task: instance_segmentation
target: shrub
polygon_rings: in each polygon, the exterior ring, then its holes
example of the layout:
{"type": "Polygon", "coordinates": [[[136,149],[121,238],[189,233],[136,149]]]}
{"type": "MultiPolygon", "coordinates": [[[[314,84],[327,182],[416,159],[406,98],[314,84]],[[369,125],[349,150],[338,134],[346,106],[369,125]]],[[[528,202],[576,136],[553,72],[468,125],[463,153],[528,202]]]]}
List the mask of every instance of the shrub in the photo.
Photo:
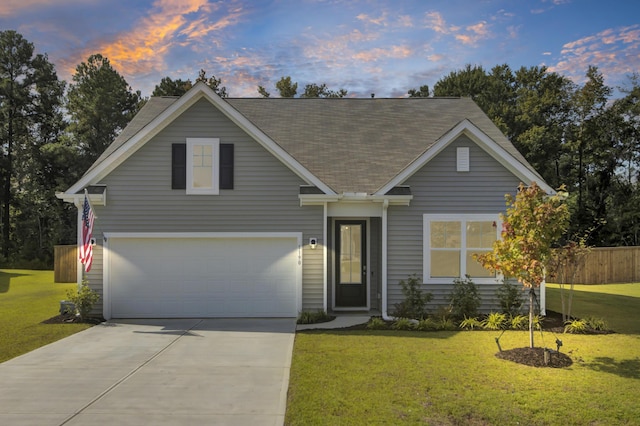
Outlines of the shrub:
{"type": "Polygon", "coordinates": [[[583,320],[577,319],[573,319],[575,320],[568,321],[565,323],[565,327],[564,332],[567,333],[578,334],[585,333],[587,330],[587,323],[583,320]]]}
{"type": "Polygon", "coordinates": [[[608,325],[606,321],[604,319],[595,317],[588,317],[583,320],[586,322],[587,326],[593,330],[600,331],[608,330],[608,325]]]}
{"type": "Polygon", "coordinates": [[[466,330],[473,330],[473,329],[482,327],[482,322],[475,317],[467,318],[466,316],[463,321],[459,324],[459,328],[466,330]]]}
{"type": "Polygon", "coordinates": [[[410,330],[414,329],[414,323],[408,318],[398,318],[391,326],[391,328],[395,330],[410,330]]]}
{"type": "Polygon", "coordinates": [[[431,293],[427,292],[426,293],[421,290],[421,281],[416,274],[414,274],[408,277],[407,281],[402,280],[398,283],[402,288],[402,292],[405,298],[403,301],[394,305],[394,311],[392,315],[399,318],[408,318],[420,320],[426,317],[426,304],[431,301],[433,297],[431,293]]]}
{"type": "Polygon", "coordinates": [[[374,330],[383,330],[388,328],[387,324],[382,318],[378,317],[372,317],[368,323],[367,324],[367,329],[374,330]]]}
{"type": "Polygon", "coordinates": [[[422,331],[435,331],[439,329],[439,323],[432,318],[425,318],[427,319],[420,320],[416,326],[415,327],[417,330],[422,331]]]}
{"type": "Polygon", "coordinates": [[[508,281],[503,281],[502,285],[498,289],[496,293],[502,312],[512,316],[515,316],[519,314],[523,305],[522,292],[518,286],[508,281]]]}
{"type": "Polygon", "coordinates": [[[437,323],[438,325],[438,329],[441,330],[446,331],[450,331],[457,330],[457,327],[455,323],[452,319],[448,318],[443,318],[437,323]]]}
{"type": "Polygon", "coordinates": [[[90,288],[88,280],[84,278],[81,285],[75,292],[70,289],[67,293],[67,297],[75,306],[76,313],[83,322],[88,319],[94,304],[98,301],[100,297],[99,294],[90,288]]]}
{"type": "Polygon", "coordinates": [[[478,293],[477,287],[467,274],[463,280],[458,278],[453,281],[453,289],[449,297],[452,314],[456,319],[462,319],[465,317],[473,317],[477,316],[481,299],[478,293]]]}
{"type": "Polygon", "coordinates": [[[503,329],[506,323],[507,317],[504,313],[498,312],[493,312],[488,315],[486,319],[482,321],[482,324],[485,329],[496,330],[503,329]]]}
{"type": "Polygon", "coordinates": [[[326,322],[330,321],[334,319],[334,317],[329,315],[323,310],[319,310],[314,312],[310,311],[304,311],[300,312],[297,322],[299,324],[313,324],[326,322]]]}
{"type": "Polygon", "coordinates": [[[528,317],[524,315],[515,315],[517,316],[512,316],[510,319],[510,328],[516,330],[524,330],[528,328],[528,317]]]}

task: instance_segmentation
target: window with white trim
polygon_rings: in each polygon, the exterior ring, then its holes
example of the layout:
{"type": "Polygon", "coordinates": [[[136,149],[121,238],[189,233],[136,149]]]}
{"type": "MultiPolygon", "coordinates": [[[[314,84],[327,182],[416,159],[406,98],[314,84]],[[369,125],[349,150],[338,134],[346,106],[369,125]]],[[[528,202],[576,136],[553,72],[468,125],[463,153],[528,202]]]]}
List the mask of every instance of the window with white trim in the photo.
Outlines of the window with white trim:
{"type": "Polygon", "coordinates": [[[186,194],[215,195],[219,194],[219,138],[186,138],[186,194]]]}
{"type": "Polygon", "coordinates": [[[424,240],[423,259],[424,263],[423,268],[425,282],[437,282],[448,281],[468,275],[477,283],[494,283],[496,276],[473,259],[473,255],[486,253],[492,251],[493,243],[500,237],[500,229],[499,216],[495,214],[471,214],[457,215],[425,214],[423,218],[424,240]]]}

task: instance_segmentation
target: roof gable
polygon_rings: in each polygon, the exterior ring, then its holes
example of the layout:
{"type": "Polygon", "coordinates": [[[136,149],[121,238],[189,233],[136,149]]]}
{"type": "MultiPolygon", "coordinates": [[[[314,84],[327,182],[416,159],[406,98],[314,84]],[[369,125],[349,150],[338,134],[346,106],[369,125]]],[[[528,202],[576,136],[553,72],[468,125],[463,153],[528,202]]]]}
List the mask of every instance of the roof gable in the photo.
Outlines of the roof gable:
{"type": "Polygon", "coordinates": [[[203,98],[210,102],[259,143],[269,152],[281,161],[308,183],[318,187],[326,193],[333,193],[329,187],[306,169],[293,157],[235,109],[216,94],[204,82],[199,82],[181,98],[164,98],[159,102],[150,100],[141,110],[134,120],[124,129],[122,133],[93,164],[80,180],[67,190],[65,194],[74,194],[87,186],[98,182],[106,176],[190,107],[203,98]]]}

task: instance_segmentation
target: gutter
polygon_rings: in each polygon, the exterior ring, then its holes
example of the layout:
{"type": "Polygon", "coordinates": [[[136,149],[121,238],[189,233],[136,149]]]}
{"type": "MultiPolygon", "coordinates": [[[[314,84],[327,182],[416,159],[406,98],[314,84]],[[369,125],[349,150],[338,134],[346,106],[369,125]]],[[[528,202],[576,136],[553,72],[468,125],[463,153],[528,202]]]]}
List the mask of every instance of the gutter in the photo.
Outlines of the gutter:
{"type": "Polygon", "coordinates": [[[387,249],[388,239],[387,241],[388,215],[389,200],[385,199],[383,202],[382,215],[382,284],[382,318],[386,321],[392,321],[396,319],[387,314],[388,307],[387,292],[388,283],[387,278],[388,271],[387,270],[387,249]]]}

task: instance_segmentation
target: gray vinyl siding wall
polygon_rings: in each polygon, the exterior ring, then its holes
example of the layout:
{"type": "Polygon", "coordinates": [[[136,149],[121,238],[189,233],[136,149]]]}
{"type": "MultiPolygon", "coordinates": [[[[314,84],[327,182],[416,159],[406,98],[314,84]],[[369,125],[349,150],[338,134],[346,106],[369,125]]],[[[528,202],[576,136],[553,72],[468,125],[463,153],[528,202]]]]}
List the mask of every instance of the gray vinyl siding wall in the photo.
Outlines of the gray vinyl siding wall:
{"type": "Polygon", "coordinates": [[[93,267],[89,275],[91,286],[98,291],[102,292],[102,256],[103,232],[303,232],[303,310],[323,309],[323,250],[311,250],[308,244],[309,238],[323,235],[323,206],[301,206],[298,198],[299,186],[306,183],[234,124],[206,100],[201,100],[180,116],[99,183],[107,185],[106,206],[95,206],[97,218],[93,234],[98,238],[93,267]],[[234,190],[220,190],[220,195],[186,195],[185,190],[171,190],[171,144],[185,143],[187,137],[219,138],[221,143],[233,143],[235,148],[234,171],[234,190]]]}
{"type": "MultiPolygon", "coordinates": [[[[505,211],[505,193],[515,194],[520,181],[493,158],[469,139],[463,136],[453,142],[404,183],[410,186],[414,197],[409,207],[392,206],[388,207],[388,309],[391,314],[394,304],[404,299],[398,282],[415,273],[423,278],[423,215],[432,213],[447,214],[496,214],[505,211]],[[456,172],[456,147],[470,147],[470,172],[456,172]]],[[[430,305],[432,311],[439,306],[448,304],[447,298],[451,291],[452,281],[447,279],[437,284],[423,284],[423,289],[432,293],[434,297],[430,305]]],[[[495,294],[499,284],[478,284],[482,301],[481,310],[485,312],[499,307],[495,294]]]]}

